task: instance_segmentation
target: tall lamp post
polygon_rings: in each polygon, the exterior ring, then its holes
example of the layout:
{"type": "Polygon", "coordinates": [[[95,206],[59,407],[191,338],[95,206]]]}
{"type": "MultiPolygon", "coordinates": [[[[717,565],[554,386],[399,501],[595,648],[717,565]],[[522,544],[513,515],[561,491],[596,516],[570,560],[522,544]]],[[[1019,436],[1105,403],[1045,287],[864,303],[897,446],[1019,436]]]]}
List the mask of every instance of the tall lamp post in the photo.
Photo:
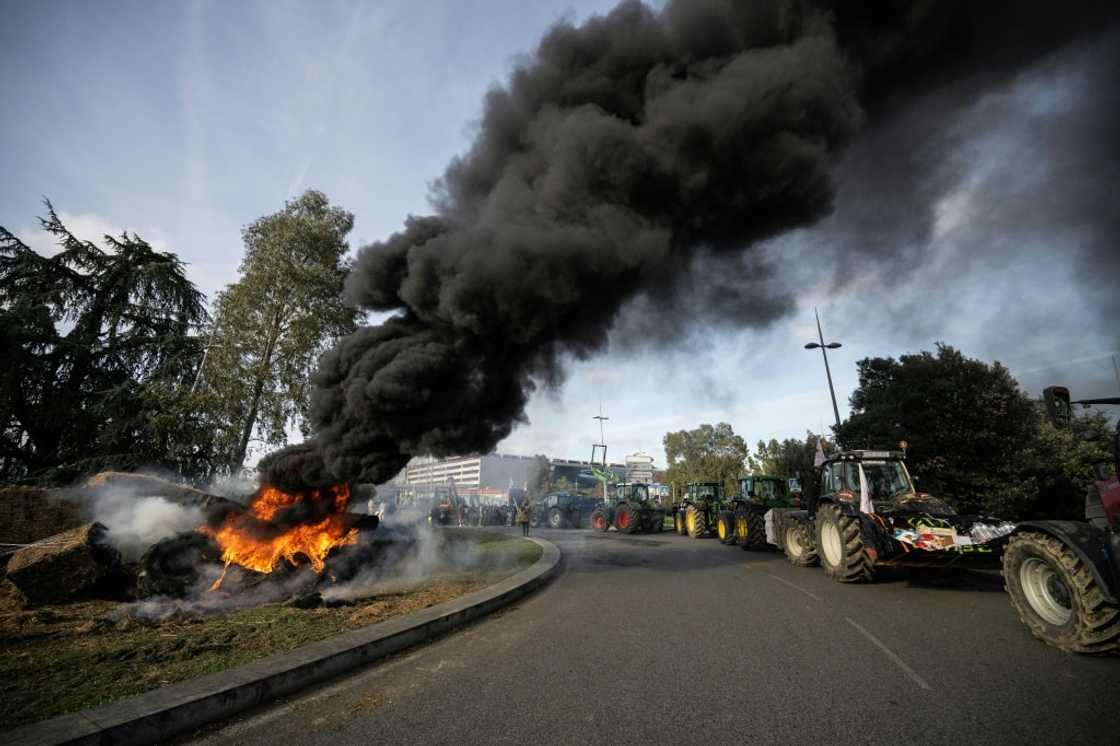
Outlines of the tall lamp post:
{"type": "Polygon", "coordinates": [[[815,306],[814,311],[818,332],[819,343],[813,342],[805,344],[805,349],[821,349],[822,357],[824,362],[835,419],[837,429],[840,429],[840,420],[836,398],[830,371],[826,350],[839,348],[843,345],[837,342],[824,343],[819,316],[815,306]]]}

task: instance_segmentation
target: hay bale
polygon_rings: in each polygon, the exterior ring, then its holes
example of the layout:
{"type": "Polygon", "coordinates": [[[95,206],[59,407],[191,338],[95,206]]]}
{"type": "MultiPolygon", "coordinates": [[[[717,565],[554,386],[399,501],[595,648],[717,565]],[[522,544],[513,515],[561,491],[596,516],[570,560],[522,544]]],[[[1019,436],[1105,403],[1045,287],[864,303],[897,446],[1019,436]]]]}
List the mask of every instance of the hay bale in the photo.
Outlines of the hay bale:
{"type": "Polygon", "coordinates": [[[37,605],[67,602],[88,593],[119,564],[119,553],[102,542],[106,529],[101,523],[90,523],[47,538],[36,544],[24,548],[12,555],[7,567],[7,577],[31,603],[37,605]]]}
{"type": "Polygon", "coordinates": [[[0,487],[0,543],[23,544],[34,542],[83,524],[78,505],[68,502],[60,491],[17,486],[13,487],[0,487]]]}

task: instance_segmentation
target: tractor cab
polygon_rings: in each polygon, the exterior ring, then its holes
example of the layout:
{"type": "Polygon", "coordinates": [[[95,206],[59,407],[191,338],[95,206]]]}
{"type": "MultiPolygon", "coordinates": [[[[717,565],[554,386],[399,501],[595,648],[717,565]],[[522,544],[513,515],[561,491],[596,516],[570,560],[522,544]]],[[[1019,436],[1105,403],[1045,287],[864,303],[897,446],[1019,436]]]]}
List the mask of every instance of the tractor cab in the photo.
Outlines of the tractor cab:
{"type": "Polygon", "coordinates": [[[878,511],[901,510],[917,510],[934,515],[950,515],[955,512],[946,503],[916,490],[912,479],[905,465],[903,452],[897,451],[853,450],[838,453],[831,457],[820,467],[820,494],[824,500],[856,505],[860,505],[864,484],[868,490],[870,501],[878,511]]]}
{"type": "Polygon", "coordinates": [[[622,502],[647,503],[649,499],[649,485],[642,483],[617,483],[611,486],[610,495],[610,501],[615,504],[622,502]]]}
{"type": "Polygon", "coordinates": [[[772,507],[786,507],[789,501],[787,481],[781,478],[767,475],[749,475],[739,479],[739,498],[748,503],[756,505],[764,505],[772,507]]]}
{"type": "Polygon", "coordinates": [[[685,500],[700,503],[707,503],[711,502],[720,503],[723,499],[723,487],[721,483],[717,482],[692,482],[687,485],[685,496],[685,500]]]}

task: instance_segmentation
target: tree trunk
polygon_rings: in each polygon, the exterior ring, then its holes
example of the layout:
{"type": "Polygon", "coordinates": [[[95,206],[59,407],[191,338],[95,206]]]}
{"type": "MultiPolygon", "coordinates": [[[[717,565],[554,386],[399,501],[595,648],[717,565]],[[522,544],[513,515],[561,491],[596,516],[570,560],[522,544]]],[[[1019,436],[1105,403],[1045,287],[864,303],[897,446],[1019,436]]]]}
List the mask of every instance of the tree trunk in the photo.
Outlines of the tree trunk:
{"type": "Polygon", "coordinates": [[[243,430],[235,463],[235,471],[240,471],[243,465],[249,441],[254,428],[259,409],[259,405],[266,379],[270,373],[271,361],[278,337],[282,312],[278,310],[274,316],[274,320],[268,337],[264,355],[258,369],[249,411],[243,430]]]}

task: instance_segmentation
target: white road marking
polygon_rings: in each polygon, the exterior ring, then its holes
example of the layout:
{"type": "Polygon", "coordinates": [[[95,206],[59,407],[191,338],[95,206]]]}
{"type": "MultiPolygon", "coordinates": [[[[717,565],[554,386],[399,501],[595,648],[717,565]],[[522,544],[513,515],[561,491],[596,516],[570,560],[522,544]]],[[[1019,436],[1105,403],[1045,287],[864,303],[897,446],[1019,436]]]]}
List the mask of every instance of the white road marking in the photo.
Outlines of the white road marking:
{"type": "Polygon", "coordinates": [[[821,601],[820,597],[805,589],[779,576],[769,573],[765,573],[770,577],[804,594],[817,601],[821,601]]]}
{"type": "Polygon", "coordinates": [[[893,662],[900,668],[921,688],[927,690],[932,690],[931,686],[916,672],[909,666],[897,655],[867,630],[850,618],[845,618],[847,622],[861,633],[876,646],[893,662]]]}

